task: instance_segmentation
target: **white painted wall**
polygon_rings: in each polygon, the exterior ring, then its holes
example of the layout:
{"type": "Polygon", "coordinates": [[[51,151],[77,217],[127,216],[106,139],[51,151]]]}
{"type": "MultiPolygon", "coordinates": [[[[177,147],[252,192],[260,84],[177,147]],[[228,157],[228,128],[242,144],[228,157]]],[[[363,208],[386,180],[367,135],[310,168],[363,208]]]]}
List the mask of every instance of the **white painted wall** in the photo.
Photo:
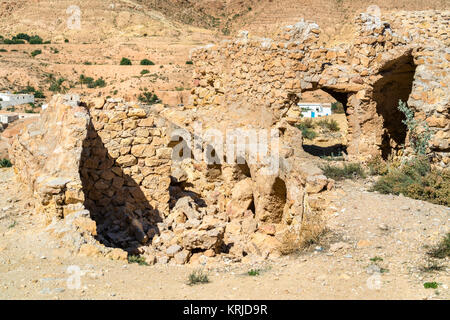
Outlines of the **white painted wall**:
{"type": "Polygon", "coordinates": [[[331,107],[329,104],[316,103],[299,103],[298,105],[301,110],[302,116],[302,117],[307,118],[312,118],[325,116],[330,115],[332,114],[331,107]]]}
{"type": "Polygon", "coordinates": [[[30,94],[14,94],[7,92],[0,92],[0,109],[4,109],[10,107],[22,104],[30,103],[34,103],[34,95],[30,94]]]}
{"type": "Polygon", "coordinates": [[[19,117],[17,114],[0,114],[0,123],[4,124],[8,124],[20,118],[19,117]]]}

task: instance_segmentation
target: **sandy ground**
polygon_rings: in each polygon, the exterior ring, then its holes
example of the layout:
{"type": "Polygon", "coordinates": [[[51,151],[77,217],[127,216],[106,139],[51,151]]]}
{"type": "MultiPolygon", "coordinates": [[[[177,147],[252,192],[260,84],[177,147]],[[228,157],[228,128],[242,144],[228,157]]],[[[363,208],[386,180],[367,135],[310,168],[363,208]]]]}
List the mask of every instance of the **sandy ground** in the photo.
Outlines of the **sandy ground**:
{"type": "Polygon", "coordinates": [[[83,257],[72,254],[46,233],[26,201],[20,199],[24,191],[14,182],[12,169],[0,169],[0,299],[449,299],[450,295],[448,288],[450,281],[448,259],[439,262],[445,269],[437,272],[425,272],[420,269],[427,264],[426,245],[436,244],[445,233],[449,232],[450,208],[397,196],[381,195],[365,191],[367,181],[347,181],[337,184],[334,200],[331,205],[335,208],[335,213],[328,217],[329,231],[321,242],[301,253],[283,257],[275,261],[257,262],[250,264],[220,264],[202,266],[211,283],[187,286],[188,275],[198,267],[169,265],[144,266],[101,258],[83,257]],[[438,289],[425,289],[423,283],[433,281],[438,282],[438,289]],[[259,275],[250,277],[247,273],[251,269],[261,270],[259,275]],[[73,289],[77,284],[77,270],[79,270],[79,289],[73,289]],[[377,256],[377,262],[370,261],[377,256]]]}

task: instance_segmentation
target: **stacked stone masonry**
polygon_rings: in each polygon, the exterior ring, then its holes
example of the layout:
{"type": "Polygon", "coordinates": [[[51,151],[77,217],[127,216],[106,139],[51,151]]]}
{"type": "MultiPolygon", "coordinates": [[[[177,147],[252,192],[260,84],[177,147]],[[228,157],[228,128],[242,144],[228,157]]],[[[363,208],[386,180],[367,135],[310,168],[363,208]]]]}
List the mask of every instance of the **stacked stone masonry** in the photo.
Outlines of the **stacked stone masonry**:
{"type": "Polygon", "coordinates": [[[434,133],[429,150],[430,155],[439,166],[448,167],[450,163],[450,104],[449,100],[450,60],[449,35],[450,11],[432,11],[410,12],[401,11],[388,14],[380,18],[366,13],[359,15],[356,20],[358,31],[352,43],[334,48],[326,48],[319,45],[320,27],[315,23],[302,21],[282,29],[275,39],[252,38],[243,30],[237,39],[209,45],[192,51],[192,59],[196,67],[190,104],[197,109],[225,106],[230,110],[253,115],[254,125],[264,127],[272,125],[287,115],[290,108],[296,104],[304,91],[322,89],[344,104],[349,124],[349,142],[347,148],[350,157],[366,160],[378,154],[386,158],[400,150],[403,144],[409,145],[405,127],[402,123],[403,116],[397,109],[399,98],[415,110],[417,119],[425,119],[434,133]]]}
{"type": "MultiPolygon", "coordinates": [[[[238,260],[251,257],[277,256],[286,250],[286,242],[299,246],[305,235],[313,236],[322,230],[321,217],[327,206],[327,193],[334,183],[322,175],[322,171],[309,162],[298,160],[303,155],[301,136],[296,128],[284,122],[278,124],[276,128],[282,132],[280,152],[280,171],[271,175],[263,174],[261,165],[223,164],[212,165],[191,159],[175,162],[172,154],[177,142],[172,140],[172,131],[181,127],[162,115],[168,109],[161,105],[141,106],[119,100],[96,98],[73,106],[61,96],[55,96],[39,121],[28,126],[13,141],[10,152],[18,180],[26,186],[35,201],[36,212],[49,224],[48,228],[60,238],[69,242],[81,253],[97,252],[113,258],[123,257],[122,249],[131,254],[142,254],[149,263],[178,263],[197,262],[201,259],[225,259],[238,260]]],[[[208,146],[205,141],[202,150],[208,146]]]]}

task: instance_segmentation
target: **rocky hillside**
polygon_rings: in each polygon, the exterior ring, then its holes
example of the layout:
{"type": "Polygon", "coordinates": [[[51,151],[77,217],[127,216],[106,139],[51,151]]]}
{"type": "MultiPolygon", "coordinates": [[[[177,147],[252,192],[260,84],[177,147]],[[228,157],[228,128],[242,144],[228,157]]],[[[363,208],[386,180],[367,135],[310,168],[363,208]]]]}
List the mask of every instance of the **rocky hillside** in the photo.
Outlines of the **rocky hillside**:
{"type": "Polygon", "coordinates": [[[369,2],[362,0],[306,0],[302,1],[292,0],[262,0],[258,1],[246,0],[140,0],[143,6],[157,10],[173,20],[192,25],[216,30],[225,35],[233,34],[240,29],[244,29],[256,34],[266,36],[275,31],[281,26],[298,22],[302,18],[317,22],[324,31],[323,40],[327,42],[331,40],[331,36],[337,34],[341,35],[341,41],[351,38],[353,18],[357,13],[366,11],[368,5],[376,5],[380,7],[382,13],[398,10],[413,10],[444,9],[448,7],[448,0],[433,0],[424,2],[419,0],[400,0],[396,1],[382,0],[376,0],[369,2]]]}
{"type": "MultiPolygon", "coordinates": [[[[235,34],[238,30],[247,29],[253,34],[271,37],[279,26],[296,22],[303,18],[316,21],[322,29],[321,41],[331,45],[353,38],[353,19],[357,13],[367,10],[367,2],[362,0],[309,0],[303,1],[281,0],[277,1],[263,0],[257,2],[248,0],[118,0],[113,3],[99,0],[86,1],[58,0],[22,0],[8,1],[0,0],[0,36],[9,39],[19,33],[38,35],[50,44],[36,45],[23,44],[17,45],[0,45],[0,90],[20,91],[29,85],[42,92],[48,97],[55,93],[86,93],[128,96],[135,99],[144,91],[155,91],[164,103],[175,105],[186,102],[191,87],[192,67],[186,64],[189,59],[189,53],[192,48],[222,39],[235,34]],[[67,9],[72,6],[79,6],[81,30],[68,28],[68,22],[76,13],[67,9]],[[89,88],[78,81],[82,76],[96,80],[102,77],[105,82],[105,87],[89,88]],[[124,56],[132,61],[133,67],[120,66],[120,61],[124,56]],[[154,66],[137,66],[143,58],[155,62],[154,66]],[[55,81],[62,81],[61,90],[53,91],[49,90],[55,81]]],[[[415,10],[444,8],[449,1],[442,0],[418,1],[400,0],[395,2],[383,0],[371,1],[380,6],[382,12],[399,9],[415,10]]]]}
{"type": "MultiPolygon", "coordinates": [[[[186,25],[216,30],[225,35],[231,34],[243,28],[258,34],[267,34],[276,30],[281,26],[296,22],[302,18],[317,22],[328,36],[332,34],[350,32],[354,14],[366,11],[369,4],[363,0],[307,0],[303,1],[287,0],[261,0],[256,2],[251,0],[120,0],[113,3],[97,0],[88,1],[48,0],[17,0],[0,2],[0,34],[14,34],[19,31],[41,30],[44,35],[51,35],[63,41],[62,35],[75,37],[82,41],[93,39],[102,40],[117,36],[154,35],[173,36],[190,30],[186,25]],[[81,31],[67,30],[67,18],[71,15],[65,11],[72,5],[80,6],[83,27],[81,31]]],[[[394,2],[386,0],[373,0],[370,4],[379,6],[382,13],[394,10],[413,10],[444,9],[448,7],[448,0],[431,0],[426,2],[418,0],[399,0],[394,2]]]]}

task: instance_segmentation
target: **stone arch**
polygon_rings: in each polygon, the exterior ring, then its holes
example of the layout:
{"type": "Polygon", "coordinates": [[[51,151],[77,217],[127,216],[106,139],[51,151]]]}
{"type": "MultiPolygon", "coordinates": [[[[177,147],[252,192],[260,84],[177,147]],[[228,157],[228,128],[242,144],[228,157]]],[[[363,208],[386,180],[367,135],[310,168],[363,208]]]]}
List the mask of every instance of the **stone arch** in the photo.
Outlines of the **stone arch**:
{"type": "Polygon", "coordinates": [[[380,120],[380,129],[378,133],[382,137],[378,137],[380,153],[385,160],[394,152],[399,149],[405,142],[407,134],[407,128],[402,122],[405,118],[404,114],[398,110],[398,106],[399,100],[407,102],[412,89],[416,67],[410,50],[403,55],[395,59],[388,61],[379,71],[379,78],[373,85],[372,94],[372,98],[376,105],[376,112],[380,120]]]}
{"type": "MultiPolygon", "coordinates": [[[[302,96],[308,95],[306,98],[308,102],[317,102],[319,103],[328,102],[332,104],[332,100],[342,104],[344,110],[345,120],[345,125],[347,128],[347,136],[349,132],[350,115],[348,111],[349,107],[349,97],[355,93],[345,88],[336,88],[324,86],[315,83],[313,87],[302,92],[302,96]]],[[[302,146],[305,152],[315,156],[333,156],[340,155],[343,153],[347,153],[347,146],[344,142],[328,146],[321,146],[310,143],[305,143],[305,139],[302,146]]]]}

